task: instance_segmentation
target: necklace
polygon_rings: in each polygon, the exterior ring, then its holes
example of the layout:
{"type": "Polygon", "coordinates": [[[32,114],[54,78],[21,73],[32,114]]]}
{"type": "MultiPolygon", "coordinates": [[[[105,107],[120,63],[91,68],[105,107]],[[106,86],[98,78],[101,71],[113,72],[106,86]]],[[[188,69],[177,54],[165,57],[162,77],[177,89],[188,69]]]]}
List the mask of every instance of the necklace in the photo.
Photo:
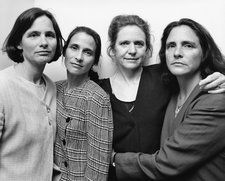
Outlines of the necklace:
{"type": "Polygon", "coordinates": [[[177,105],[175,111],[175,118],[181,109],[183,105],[184,104],[180,105],[177,105]]]}
{"type": "Polygon", "coordinates": [[[185,103],[188,96],[184,99],[183,100],[182,102],[181,97],[182,96],[178,95],[177,100],[177,104],[175,110],[175,118],[183,106],[184,102],[185,103]]]}

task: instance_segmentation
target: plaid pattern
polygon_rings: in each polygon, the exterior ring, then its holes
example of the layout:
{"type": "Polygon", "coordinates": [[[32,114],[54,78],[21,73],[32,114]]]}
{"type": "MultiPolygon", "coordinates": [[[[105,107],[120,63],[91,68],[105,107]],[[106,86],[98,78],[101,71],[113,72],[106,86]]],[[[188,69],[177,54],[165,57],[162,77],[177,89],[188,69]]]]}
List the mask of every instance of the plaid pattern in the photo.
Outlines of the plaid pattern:
{"type": "Polygon", "coordinates": [[[111,106],[109,96],[104,92],[102,88],[92,81],[88,80],[81,86],[71,91],[64,91],[67,85],[66,81],[57,82],[57,130],[55,148],[55,163],[59,166],[62,173],[61,180],[93,180],[100,181],[107,180],[112,144],[112,140],[113,128],[111,106]]]}

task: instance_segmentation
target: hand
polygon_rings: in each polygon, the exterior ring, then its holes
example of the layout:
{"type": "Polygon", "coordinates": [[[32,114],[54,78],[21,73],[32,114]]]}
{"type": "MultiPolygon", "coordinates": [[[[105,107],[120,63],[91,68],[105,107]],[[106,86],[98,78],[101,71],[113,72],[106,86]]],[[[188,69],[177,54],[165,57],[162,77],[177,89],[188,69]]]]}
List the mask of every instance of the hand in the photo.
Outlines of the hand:
{"type": "Polygon", "coordinates": [[[125,153],[118,153],[115,155],[115,159],[116,171],[117,179],[121,181],[126,180],[134,180],[136,181],[140,179],[140,180],[144,180],[142,179],[147,177],[146,176],[143,172],[139,166],[138,161],[138,159],[139,153],[134,153],[129,152],[125,153]]]}
{"type": "Polygon", "coordinates": [[[222,75],[224,74],[218,72],[214,72],[214,73],[210,75],[204,79],[199,82],[199,85],[202,90],[208,91],[208,93],[224,93],[225,91],[225,75],[222,75]]]}

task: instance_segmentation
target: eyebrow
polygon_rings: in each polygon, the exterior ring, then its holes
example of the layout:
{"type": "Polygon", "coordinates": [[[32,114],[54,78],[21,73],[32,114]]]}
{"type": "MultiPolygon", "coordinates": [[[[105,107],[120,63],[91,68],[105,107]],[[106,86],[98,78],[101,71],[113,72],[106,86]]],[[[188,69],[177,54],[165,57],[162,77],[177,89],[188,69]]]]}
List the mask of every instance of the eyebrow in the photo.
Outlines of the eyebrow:
{"type": "Polygon", "coordinates": [[[89,48],[85,48],[82,50],[87,51],[89,51],[93,53],[94,53],[94,50],[93,50],[89,48]]]}
{"type": "MultiPolygon", "coordinates": [[[[86,51],[90,51],[94,52],[95,51],[89,48],[85,48],[82,50],[86,51]]],[[[75,46],[80,47],[80,45],[76,43],[72,43],[72,44],[69,45],[71,46],[75,46]]]]}
{"type": "MultiPolygon", "coordinates": [[[[197,45],[199,44],[193,41],[192,41],[185,40],[180,42],[183,44],[190,44],[197,45]]],[[[171,42],[167,42],[166,45],[172,44],[176,44],[176,42],[174,41],[169,41],[171,42]]]]}
{"type": "Polygon", "coordinates": [[[197,45],[197,43],[193,41],[182,41],[182,43],[188,44],[186,43],[197,45]]]}

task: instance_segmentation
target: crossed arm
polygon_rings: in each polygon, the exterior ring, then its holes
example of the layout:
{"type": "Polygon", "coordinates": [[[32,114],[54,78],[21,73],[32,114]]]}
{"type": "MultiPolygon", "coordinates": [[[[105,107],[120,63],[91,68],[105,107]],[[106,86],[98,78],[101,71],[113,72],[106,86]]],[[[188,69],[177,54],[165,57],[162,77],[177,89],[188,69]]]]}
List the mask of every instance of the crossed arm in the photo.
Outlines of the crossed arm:
{"type": "Polygon", "coordinates": [[[172,176],[176,176],[183,173],[196,166],[200,166],[206,164],[208,159],[219,155],[225,148],[225,100],[225,94],[219,94],[214,96],[210,96],[198,102],[193,109],[189,112],[182,122],[174,132],[173,135],[165,140],[163,146],[155,153],[151,155],[142,153],[117,153],[115,159],[117,176],[119,180],[125,180],[130,178],[135,179],[142,179],[147,177],[154,180],[163,179],[172,176]]]}

